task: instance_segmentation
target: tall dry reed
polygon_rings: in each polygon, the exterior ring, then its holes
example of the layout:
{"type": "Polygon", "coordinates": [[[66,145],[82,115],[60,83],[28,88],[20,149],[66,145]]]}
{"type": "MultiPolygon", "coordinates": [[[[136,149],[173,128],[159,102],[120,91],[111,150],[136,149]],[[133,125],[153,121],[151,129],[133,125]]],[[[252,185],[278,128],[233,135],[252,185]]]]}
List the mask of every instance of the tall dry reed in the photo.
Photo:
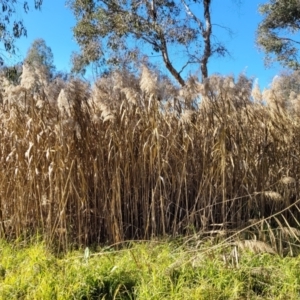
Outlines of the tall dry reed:
{"type": "Polygon", "coordinates": [[[252,220],[267,217],[295,203],[280,217],[293,227],[299,217],[299,179],[300,125],[298,116],[291,117],[284,109],[274,110],[253,99],[251,95],[252,82],[242,75],[236,82],[233,78],[213,76],[202,84],[192,79],[182,91],[172,88],[172,93],[166,97],[166,86],[157,83],[157,78],[144,68],[141,78],[128,74],[114,74],[109,78],[100,79],[92,90],[85,84],[76,80],[67,83],[56,102],[47,97],[47,90],[39,99],[28,86],[20,90],[22,100],[26,99],[26,106],[15,101],[1,106],[0,149],[0,236],[7,238],[24,237],[39,232],[47,241],[65,249],[73,245],[87,245],[93,243],[118,242],[127,239],[141,238],[146,239],[157,236],[240,229],[246,227],[252,220]],[[44,105],[36,105],[41,100],[44,105]]]}

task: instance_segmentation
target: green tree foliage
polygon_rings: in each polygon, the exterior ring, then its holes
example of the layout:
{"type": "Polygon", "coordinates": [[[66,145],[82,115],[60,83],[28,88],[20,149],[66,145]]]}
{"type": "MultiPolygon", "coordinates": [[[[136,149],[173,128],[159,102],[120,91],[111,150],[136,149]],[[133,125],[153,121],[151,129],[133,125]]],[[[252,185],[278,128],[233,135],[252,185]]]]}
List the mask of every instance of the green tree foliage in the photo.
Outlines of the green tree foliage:
{"type": "Polygon", "coordinates": [[[257,31],[257,43],[262,50],[266,53],[266,63],[267,65],[275,61],[277,61],[283,65],[295,70],[300,68],[299,62],[298,49],[300,41],[294,38],[296,33],[298,33],[300,26],[300,4],[299,0],[271,0],[267,4],[261,5],[259,10],[264,17],[263,21],[260,24],[257,31]]]}
{"type": "Polygon", "coordinates": [[[53,60],[53,54],[51,48],[47,46],[45,40],[41,39],[37,39],[33,41],[33,42],[27,53],[27,55],[23,63],[27,63],[32,66],[36,67],[41,66],[45,67],[48,76],[51,78],[53,77],[55,70],[55,68],[53,60]]]}
{"type": "MultiPolygon", "coordinates": [[[[0,12],[1,10],[0,19],[0,42],[4,43],[5,50],[14,53],[15,49],[14,43],[15,39],[28,35],[22,19],[17,18],[19,17],[14,18],[14,16],[17,16],[17,7],[22,5],[23,9],[26,14],[29,10],[29,6],[28,1],[6,0],[0,0],[0,12]]],[[[40,9],[42,4],[43,0],[34,0],[33,2],[35,9],[40,9]]],[[[0,63],[3,64],[3,59],[4,58],[0,57],[0,63]]]]}
{"type": "Polygon", "coordinates": [[[218,43],[211,45],[212,26],[210,16],[211,0],[124,0],[101,0],[97,1],[89,0],[71,0],[70,5],[77,19],[77,23],[74,29],[74,35],[81,48],[81,53],[74,56],[74,68],[77,72],[86,65],[92,62],[100,62],[104,64],[119,64],[122,57],[130,57],[134,59],[142,44],[148,46],[146,53],[152,52],[152,54],[161,56],[165,66],[181,86],[185,85],[185,81],[182,75],[182,71],[191,64],[196,63],[201,66],[202,79],[208,76],[207,68],[208,60],[214,53],[225,54],[225,48],[218,43]],[[178,53],[172,57],[171,49],[176,49],[184,53],[185,59],[178,60],[178,53]],[[199,18],[202,11],[203,18],[199,18]]]}

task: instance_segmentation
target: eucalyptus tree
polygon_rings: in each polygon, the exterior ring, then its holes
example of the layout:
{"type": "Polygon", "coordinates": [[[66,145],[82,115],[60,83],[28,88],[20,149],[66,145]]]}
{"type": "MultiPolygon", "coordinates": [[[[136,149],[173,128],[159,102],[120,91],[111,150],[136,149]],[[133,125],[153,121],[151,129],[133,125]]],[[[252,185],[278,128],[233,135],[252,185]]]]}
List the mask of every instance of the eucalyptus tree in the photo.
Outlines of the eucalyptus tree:
{"type": "Polygon", "coordinates": [[[298,33],[300,28],[300,0],[270,0],[269,2],[260,6],[259,11],[263,15],[263,19],[258,28],[257,33],[257,44],[266,54],[266,64],[269,64],[275,61],[277,61],[283,65],[292,69],[296,70],[300,68],[299,59],[299,48],[300,42],[298,33]]]}
{"type": "Polygon", "coordinates": [[[104,64],[118,64],[123,57],[129,57],[135,59],[143,44],[149,47],[145,52],[146,55],[157,55],[161,57],[165,67],[182,87],[186,84],[182,73],[188,66],[195,63],[200,65],[202,80],[208,76],[207,66],[209,59],[214,53],[225,54],[225,47],[219,43],[211,43],[212,29],[211,14],[210,10],[212,0],[100,0],[96,1],[90,0],[70,0],[69,4],[77,20],[77,24],[74,28],[74,35],[81,49],[80,53],[74,56],[75,67],[77,71],[92,62],[100,62],[104,64]],[[178,51],[185,54],[179,56],[178,51]],[[173,53],[176,48],[176,54],[173,53]]]}
{"type": "MultiPolygon", "coordinates": [[[[19,16],[17,9],[20,8],[26,13],[30,10],[29,1],[7,0],[0,0],[0,8],[1,12],[0,17],[0,42],[2,42],[4,46],[5,50],[14,53],[15,51],[15,40],[23,36],[27,36],[27,31],[23,21],[19,16]]],[[[42,5],[43,0],[32,0],[35,9],[40,9],[42,5]]],[[[3,64],[3,59],[4,58],[0,57],[0,63],[3,64]]]]}
{"type": "Polygon", "coordinates": [[[42,66],[44,67],[48,77],[50,79],[54,76],[55,68],[53,55],[52,50],[46,43],[44,39],[39,38],[39,39],[34,40],[29,49],[28,50],[27,55],[24,60],[24,63],[26,63],[34,67],[38,67],[42,66]]]}

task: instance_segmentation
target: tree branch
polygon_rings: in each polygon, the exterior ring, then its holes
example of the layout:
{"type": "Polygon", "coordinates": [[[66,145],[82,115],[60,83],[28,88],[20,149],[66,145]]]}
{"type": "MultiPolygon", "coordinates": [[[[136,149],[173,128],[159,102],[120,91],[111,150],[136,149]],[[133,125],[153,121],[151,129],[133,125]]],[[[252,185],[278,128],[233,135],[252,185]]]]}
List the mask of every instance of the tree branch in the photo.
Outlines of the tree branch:
{"type": "Polygon", "coordinates": [[[170,61],[168,53],[167,44],[164,36],[163,33],[160,33],[161,49],[162,54],[164,63],[166,67],[174,77],[179,83],[182,86],[186,85],[185,84],[185,82],[181,76],[174,67],[170,61]]]}
{"type": "Polygon", "coordinates": [[[205,43],[204,53],[201,60],[201,66],[202,80],[203,80],[208,77],[208,72],[207,67],[208,61],[212,53],[211,52],[211,41],[210,39],[212,31],[210,13],[210,8],[211,0],[203,0],[204,10],[204,15],[206,23],[206,28],[204,34],[203,32],[204,45],[205,43]]]}
{"type": "Polygon", "coordinates": [[[185,8],[187,15],[191,17],[198,25],[201,31],[204,42],[204,51],[202,56],[200,60],[202,79],[202,80],[208,77],[208,71],[207,67],[208,61],[211,55],[212,55],[211,44],[211,37],[212,29],[210,12],[210,8],[211,0],[203,0],[205,27],[202,21],[192,12],[190,8],[187,4],[185,0],[181,0],[185,8]]]}
{"type": "Polygon", "coordinates": [[[300,42],[292,39],[291,38],[281,37],[276,36],[276,39],[289,41],[297,44],[300,44],[300,42]]]}
{"type": "Polygon", "coordinates": [[[196,17],[194,13],[193,15],[193,13],[190,9],[188,5],[186,4],[185,0],[181,0],[185,8],[188,15],[197,23],[199,27],[202,32],[202,35],[205,31],[204,26],[200,19],[196,17]]]}

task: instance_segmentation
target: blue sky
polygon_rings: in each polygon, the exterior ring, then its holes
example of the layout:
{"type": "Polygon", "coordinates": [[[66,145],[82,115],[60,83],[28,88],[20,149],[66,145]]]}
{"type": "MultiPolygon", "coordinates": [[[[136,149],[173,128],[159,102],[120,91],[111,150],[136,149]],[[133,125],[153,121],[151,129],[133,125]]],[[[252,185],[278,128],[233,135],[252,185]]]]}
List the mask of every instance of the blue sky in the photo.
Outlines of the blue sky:
{"type": "MultiPolygon", "coordinates": [[[[265,55],[260,52],[255,44],[255,33],[258,24],[261,20],[258,10],[259,4],[267,3],[267,0],[243,0],[241,4],[237,4],[239,0],[213,0],[212,8],[211,12],[212,16],[212,23],[221,26],[214,26],[216,37],[225,44],[231,55],[224,58],[213,57],[210,61],[209,66],[209,74],[218,73],[224,75],[232,75],[236,76],[243,72],[250,77],[258,78],[261,88],[267,87],[275,75],[279,73],[282,69],[279,65],[275,65],[268,69],[265,68],[263,59],[265,55]],[[232,33],[231,35],[225,30],[221,28],[222,25],[231,29],[232,33]]],[[[28,32],[27,38],[22,38],[15,43],[19,49],[18,55],[9,59],[11,63],[22,61],[26,55],[28,49],[33,41],[38,38],[43,38],[48,46],[51,47],[54,57],[54,62],[58,70],[66,71],[70,71],[70,58],[72,51],[76,51],[79,49],[72,35],[72,28],[76,23],[71,11],[65,6],[65,0],[44,0],[41,11],[36,11],[32,9],[27,15],[20,8],[17,15],[22,17],[28,32]]]]}

